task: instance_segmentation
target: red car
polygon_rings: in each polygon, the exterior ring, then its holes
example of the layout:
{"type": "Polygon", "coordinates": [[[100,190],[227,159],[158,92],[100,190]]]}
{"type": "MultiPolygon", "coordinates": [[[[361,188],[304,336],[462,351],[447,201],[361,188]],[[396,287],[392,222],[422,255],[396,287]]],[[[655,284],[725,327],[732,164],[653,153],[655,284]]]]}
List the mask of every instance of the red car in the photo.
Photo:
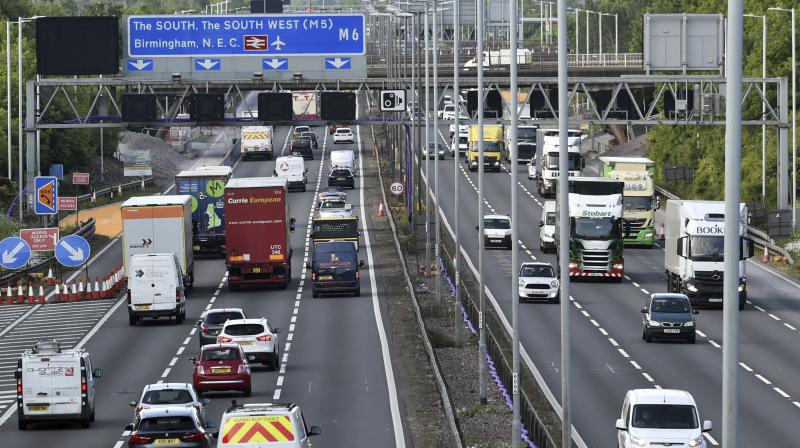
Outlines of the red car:
{"type": "Polygon", "coordinates": [[[211,344],[202,346],[199,359],[191,356],[190,360],[195,364],[193,375],[193,384],[198,393],[202,394],[211,391],[240,391],[248,398],[251,394],[251,370],[244,353],[238,344],[211,344]]]}

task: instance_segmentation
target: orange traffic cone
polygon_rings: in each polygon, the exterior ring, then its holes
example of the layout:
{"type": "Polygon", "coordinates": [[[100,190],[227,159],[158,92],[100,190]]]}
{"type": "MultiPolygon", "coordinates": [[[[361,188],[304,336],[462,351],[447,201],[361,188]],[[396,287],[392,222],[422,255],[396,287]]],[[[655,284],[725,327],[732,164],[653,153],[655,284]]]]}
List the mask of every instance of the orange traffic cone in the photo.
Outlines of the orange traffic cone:
{"type": "Polygon", "coordinates": [[[764,249],[764,251],[762,257],[762,262],[767,263],[769,262],[769,257],[768,248],[765,244],[764,249]]]}
{"type": "Polygon", "coordinates": [[[385,215],[384,206],[383,208],[383,203],[380,203],[379,209],[377,215],[379,217],[384,217],[385,215]]]}
{"type": "Polygon", "coordinates": [[[91,281],[87,281],[86,289],[84,298],[88,300],[95,298],[93,295],[92,285],[91,281]]]}
{"type": "Polygon", "coordinates": [[[35,299],[34,295],[34,291],[31,283],[29,283],[28,288],[27,303],[32,304],[33,304],[35,299]]]}
{"type": "Polygon", "coordinates": [[[79,293],[77,289],[76,283],[72,283],[71,288],[70,302],[71,301],[77,301],[79,298],[79,293]]]}
{"type": "Polygon", "coordinates": [[[37,303],[42,304],[46,303],[45,302],[45,296],[43,287],[40,283],[37,300],[37,303]]]}
{"type": "Polygon", "coordinates": [[[60,284],[56,283],[54,288],[53,301],[53,302],[57,303],[62,301],[61,291],[60,284]]]}
{"type": "Polygon", "coordinates": [[[23,303],[25,298],[25,294],[23,286],[20,284],[18,287],[17,295],[16,300],[17,303],[23,303]]]}
{"type": "Polygon", "coordinates": [[[92,297],[94,299],[99,299],[100,297],[100,290],[98,281],[97,276],[94,285],[94,291],[92,297]]]}
{"type": "Polygon", "coordinates": [[[13,304],[14,299],[13,298],[13,290],[10,284],[7,286],[6,295],[6,304],[13,304]]]}
{"type": "Polygon", "coordinates": [[[55,283],[55,277],[54,279],[52,268],[49,268],[48,271],[47,280],[47,284],[51,286],[55,283]]]}
{"type": "Polygon", "coordinates": [[[81,279],[78,285],[78,300],[83,300],[85,297],[85,291],[83,281],[81,279]]]}

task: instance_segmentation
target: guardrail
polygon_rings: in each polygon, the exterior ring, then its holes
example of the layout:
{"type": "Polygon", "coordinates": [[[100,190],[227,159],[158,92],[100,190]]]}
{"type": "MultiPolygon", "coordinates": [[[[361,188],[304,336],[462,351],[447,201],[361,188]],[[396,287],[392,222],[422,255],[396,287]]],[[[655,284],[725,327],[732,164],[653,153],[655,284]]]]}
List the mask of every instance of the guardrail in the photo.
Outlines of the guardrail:
{"type": "Polygon", "coordinates": [[[137,187],[141,186],[142,182],[146,185],[150,185],[154,183],[154,177],[147,177],[142,180],[133,181],[128,183],[110,187],[99,190],[93,191],[95,192],[78,196],[78,202],[84,202],[91,199],[93,195],[97,196],[98,195],[108,194],[112,191],[119,191],[120,189],[123,191],[134,189],[137,187]]]}
{"type": "MultiPolygon", "coordinates": [[[[29,272],[33,271],[37,271],[46,267],[55,261],[54,256],[51,256],[39,261],[35,264],[28,266],[23,270],[18,270],[0,277],[0,285],[5,286],[9,285],[28,275],[29,272]]],[[[81,225],[73,234],[74,235],[82,236],[88,240],[92,238],[95,234],[96,225],[95,218],[91,218],[81,225]]]]}
{"type": "MultiPolygon", "coordinates": [[[[770,238],[767,233],[748,225],[747,228],[747,236],[753,241],[755,245],[762,247],[769,251],[784,257],[789,265],[794,265],[794,260],[789,251],[782,247],[776,244],[774,240],[770,238]]],[[[661,187],[656,186],[655,190],[657,194],[668,199],[679,200],[681,198],[661,187]]]]}

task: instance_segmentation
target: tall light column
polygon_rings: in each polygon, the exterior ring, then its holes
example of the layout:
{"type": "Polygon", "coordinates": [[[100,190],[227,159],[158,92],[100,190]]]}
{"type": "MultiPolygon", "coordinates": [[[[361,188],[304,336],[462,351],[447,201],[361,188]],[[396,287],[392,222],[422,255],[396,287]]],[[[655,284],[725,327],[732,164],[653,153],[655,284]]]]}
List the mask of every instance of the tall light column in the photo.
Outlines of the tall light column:
{"type": "Polygon", "coordinates": [[[455,215],[454,219],[455,247],[453,258],[455,277],[454,320],[454,337],[456,346],[461,347],[464,343],[463,320],[461,310],[460,259],[460,239],[459,216],[460,212],[459,189],[459,154],[460,134],[459,130],[460,124],[461,105],[460,98],[459,72],[460,62],[459,58],[460,32],[460,0],[455,0],[453,9],[454,25],[453,48],[454,57],[453,74],[453,100],[456,105],[456,111],[454,121],[455,137],[454,146],[454,189],[455,215]]]}
{"type": "Polygon", "coordinates": [[[425,188],[425,229],[426,233],[425,250],[425,275],[426,279],[430,275],[431,265],[430,212],[431,213],[430,187],[431,175],[430,167],[429,146],[431,142],[430,115],[430,93],[429,52],[430,48],[429,41],[429,11],[427,3],[424,9],[424,36],[425,54],[424,53],[425,64],[425,145],[422,150],[425,157],[425,173],[426,177],[425,188]]]}
{"type": "Polygon", "coordinates": [[[487,404],[487,363],[486,356],[487,352],[485,322],[485,288],[484,265],[485,259],[484,222],[484,133],[484,54],[484,18],[485,0],[477,0],[477,51],[478,115],[478,173],[479,178],[478,189],[479,251],[479,400],[482,405],[487,404]]]}
{"type": "Polygon", "coordinates": [[[520,395],[519,386],[520,351],[519,330],[519,304],[518,283],[519,279],[518,208],[518,155],[517,146],[518,116],[518,62],[517,58],[518,36],[518,13],[517,2],[513,0],[510,3],[510,62],[511,120],[509,137],[510,141],[511,164],[510,168],[511,180],[511,211],[512,271],[511,280],[512,302],[512,432],[511,436],[512,448],[519,448],[521,443],[520,395]]]}
{"type": "Polygon", "coordinates": [[[435,114],[433,118],[433,138],[435,151],[434,168],[435,177],[434,180],[434,196],[435,204],[434,209],[435,231],[435,257],[434,264],[436,267],[436,275],[434,276],[435,286],[435,303],[441,306],[441,283],[440,279],[441,275],[440,256],[441,239],[440,235],[439,190],[439,157],[438,153],[439,143],[439,131],[438,112],[439,108],[438,71],[438,49],[437,8],[437,0],[432,0],[433,14],[433,50],[433,90],[434,108],[435,114]]]}

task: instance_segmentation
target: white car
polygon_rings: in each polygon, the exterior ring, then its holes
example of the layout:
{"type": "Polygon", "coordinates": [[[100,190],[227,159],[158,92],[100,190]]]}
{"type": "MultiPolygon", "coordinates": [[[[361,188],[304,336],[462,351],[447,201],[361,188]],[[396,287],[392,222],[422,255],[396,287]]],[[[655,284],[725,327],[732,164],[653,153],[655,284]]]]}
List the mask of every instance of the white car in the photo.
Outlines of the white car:
{"type": "MultiPolygon", "coordinates": [[[[469,125],[465,123],[470,119],[465,116],[459,116],[459,125],[458,129],[459,131],[459,135],[468,136],[469,125]]],[[[452,138],[455,134],[455,124],[449,124],[449,136],[452,138]]]]}
{"type": "Polygon", "coordinates": [[[321,202],[317,213],[317,217],[322,218],[348,218],[352,217],[352,205],[342,200],[329,200],[321,202]]]}
{"type": "Polygon", "coordinates": [[[444,120],[454,120],[455,118],[456,110],[455,105],[451,104],[446,104],[443,108],[441,112],[441,118],[444,120]]]}
{"type": "Polygon", "coordinates": [[[205,406],[211,401],[207,399],[201,399],[199,395],[191,383],[156,383],[145,386],[138,401],[131,401],[129,406],[134,407],[134,420],[143,409],[163,408],[179,406],[190,406],[195,408],[203,421],[205,421],[205,406]]]}
{"type": "Polygon", "coordinates": [[[518,291],[520,302],[531,300],[546,300],[550,303],[560,303],[559,282],[553,268],[549,263],[543,262],[526,262],[521,264],[519,274],[519,286],[518,291]]]}
{"type": "Polygon", "coordinates": [[[536,179],[537,174],[536,167],[536,162],[535,158],[528,163],[527,168],[527,175],[528,179],[532,180],[536,179]]]}
{"type": "Polygon", "coordinates": [[[333,140],[334,144],[343,143],[354,143],[354,134],[350,128],[337,128],[333,135],[333,140]]]}
{"type": "Polygon", "coordinates": [[[504,247],[507,249],[512,249],[511,230],[511,220],[509,216],[505,215],[484,215],[484,235],[483,233],[485,247],[494,246],[504,247]]]}
{"type": "Polygon", "coordinates": [[[621,417],[617,419],[615,425],[618,432],[618,448],[635,448],[653,446],[662,446],[706,448],[703,433],[712,430],[712,422],[708,420],[701,422],[695,402],[691,394],[685,391],[670,389],[636,389],[627,391],[621,412],[621,417]]]}
{"type": "Polygon", "coordinates": [[[271,328],[266,318],[258,318],[256,319],[240,319],[227,321],[217,338],[217,343],[234,343],[239,345],[243,350],[248,361],[261,363],[276,371],[279,365],[279,342],[278,338],[279,328],[271,328]]]}

